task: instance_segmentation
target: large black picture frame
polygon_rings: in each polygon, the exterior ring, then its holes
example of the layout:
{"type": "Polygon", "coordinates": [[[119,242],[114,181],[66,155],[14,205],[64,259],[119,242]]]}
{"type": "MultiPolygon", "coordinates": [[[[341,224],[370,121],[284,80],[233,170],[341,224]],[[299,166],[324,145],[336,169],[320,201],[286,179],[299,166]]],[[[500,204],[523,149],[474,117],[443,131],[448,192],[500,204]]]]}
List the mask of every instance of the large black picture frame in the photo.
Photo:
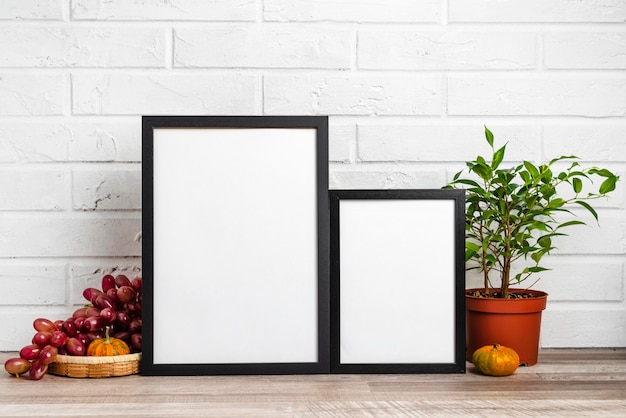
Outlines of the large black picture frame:
{"type": "Polygon", "coordinates": [[[465,195],[463,190],[334,190],[329,193],[331,231],[331,373],[464,373],[466,369],[465,350],[465,300],[464,231],[465,195]]]}
{"type": "Polygon", "coordinates": [[[143,333],[142,374],[149,375],[296,374],[329,372],[329,308],[328,118],[323,116],[142,116],[143,164],[143,333]]]}

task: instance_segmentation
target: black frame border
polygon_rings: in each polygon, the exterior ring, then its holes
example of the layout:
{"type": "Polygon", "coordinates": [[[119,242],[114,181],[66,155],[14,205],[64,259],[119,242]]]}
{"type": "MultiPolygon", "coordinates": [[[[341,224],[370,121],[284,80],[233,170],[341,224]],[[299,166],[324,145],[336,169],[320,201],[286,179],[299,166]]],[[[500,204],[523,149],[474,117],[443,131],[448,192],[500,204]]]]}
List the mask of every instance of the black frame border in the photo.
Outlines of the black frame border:
{"type": "Polygon", "coordinates": [[[330,318],[329,243],[328,182],[328,116],[142,116],[142,208],[143,290],[143,333],[142,374],[170,376],[179,375],[231,375],[254,374],[303,374],[328,373],[330,365],[330,318]],[[314,363],[247,363],[225,364],[154,364],[154,324],[153,320],[154,304],[154,290],[152,278],[154,271],[154,227],[153,223],[154,207],[153,197],[154,189],[154,163],[153,152],[154,128],[231,128],[235,129],[258,128],[309,128],[316,129],[316,154],[318,253],[318,287],[317,291],[318,309],[318,361],[314,363]]]}
{"type": "Polygon", "coordinates": [[[330,245],[331,315],[331,373],[374,373],[378,374],[423,373],[435,374],[452,373],[466,373],[465,300],[465,191],[460,189],[455,190],[425,189],[403,189],[401,190],[333,190],[329,192],[330,218],[331,229],[330,234],[331,241],[330,245]],[[455,340],[454,353],[455,361],[451,363],[395,363],[341,364],[340,359],[340,347],[341,341],[340,316],[340,201],[346,199],[445,199],[454,201],[454,243],[455,281],[454,285],[455,315],[455,328],[454,332],[455,340]]]}

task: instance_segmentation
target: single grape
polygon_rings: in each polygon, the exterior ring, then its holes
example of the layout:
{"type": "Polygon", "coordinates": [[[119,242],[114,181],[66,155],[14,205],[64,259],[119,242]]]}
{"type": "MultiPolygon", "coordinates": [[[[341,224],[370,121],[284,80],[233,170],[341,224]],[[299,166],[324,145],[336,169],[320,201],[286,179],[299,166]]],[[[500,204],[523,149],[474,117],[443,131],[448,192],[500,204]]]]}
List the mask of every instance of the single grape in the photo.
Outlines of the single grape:
{"type": "Polygon", "coordinates": [[[82,328],[88,332],[95,332],[100,330],[104,328],[105,323],[104,319],[100,316],[96,316],[91,316],[86,318],[85,321],[82,328]]]}
{"type": "Polygon", "coordinates": [[[115,321],[116,317],[116,311],[112,308],[107,308],[109,307],[102,309],[100,312],[100,317],[104,318],[103,319],[106,324],[111,324],[115,321]]]}
{"type": "Polygon", "coordinates": [[[24,346],[20,351],[20,357],[27,360],[35,360],[39,358],[41,350],[41,347],[36,344],[29,344],[31,345],[24,346]]]}
{"type": "Polygon", "coordinates": [[[121,286],[117,291],[117,296],[120,301],[124,303],[127,303],[135,300],[136,294],[134,289],[130,286],[121,286]]]}
{"type": "Polygon", "coordinates": [[[141,293],[142,289],[142,278],[140,277],[136,277],[131,281],[131,285],[134,290],[139,294],[141,293]]]}
{"type": "Polygon", "coordinates": [[[73,318],[85,317],[88,316],[87,313],[87,307],[83,307],[75,310],[72,315],[73,318]]]}
{"type": "Polygon", "coordinates": [[[64,346],[67,340],[67,335],[62,331],[56,331],[54,332],[53,332],[50,338],[50,345],[51,345],[55,347],[59,347],[64,346]]]}
{"type": "MultiPolygon", "coordinates": [[[[76,335],[76,339],[80,341],[83,345],[87,346],[89,344],[90,340],[87,334],[82,334],[80,333],[76,335]]],[[[66,344],[67,346],[67,343],[66,344]]]]}
{"type": "Polygon", "coordinates": [[[129,286],[132,284],[131,283],[127,276],[122,274],[115,276],[115,278],[116,286],[119,288],[123,286],[129,286]]]}
{"type": "Polygon", "coordinates": [[[108,274],[102,277],[102,289],[105,293],[110,289],[115,289],[116,285],[115,279],[112,275],[108,274]]]}
{"type": "Polygon", "coordinates": [[[116,305],[119,303],[119,299],[117,295],[117,289],[115,288],[111,289],[110,289],[106,292],[106,296],[116,305]]]}
{"type": "Polygon", "coordinates": [[[50,345],[46,345],[41,351],[39,360],[44,364],[46,365],[56,361],[57,356],[58,352],[58,348],[54,346],[50,345]]]}
{"type": "Polygon", "coordinates": [[[76,319],[75,317],[74,323],[78,332],[83,330],[83,326],[86,319],[86,317],[77,317],[76,319]]]}
{"type": "Polygon", "coordinates": [[[22,374],[28,372],[31,366],[30,361],[22,358],[11,358],[6,361],[4,365],[5,369],[9,374],[14,375],[17,379],[22,374]]]}
{"type": "Polygon", "coordinates": [[[88,314],[86,315],[87,317],[94,316],[98,316],[101,309],[94,306],[89,306],[91,307],[88,307],[86,313],[88,314]]]}
{"type": "Polygon", "coordinates": [[[88,288],[83,291],[83,296],[84,298],[92,303],[96,296],[103,293],[101,290],[94,288],[88,288]]]}
{"type": "Polygon", "coordinates": [[[115,308],[115,303],[106,295],[107,294],[97,295],[94,305],[99,308],[101,309],[106,308],[115,308]]]}
{"type": "Polygon", "coordinates": [[[48,368],[48,365],[43,363],[39,360],[36,360],[32,362],[31,367],[29,371],[29,375],[30,379],[35,380],[39,380],[43,378],[48,368]]]}
{"type": "Polygon", "coordinates": [[[135,318],[130,322],[128,330],[131,334],[137,333],[140,333],[142,329],[142,319],[140,318],[135,318]]]}
{"type": "Polygon", "coordinates": [[[32,339],[32,343],[42,347],[49,344],[50,338],[52,334],[51,332],[42,331],[38,331],[33,337],[32,339]]]}
{"type": "Polygon", "coordinates": [[[142,350],[142,334],[140,333],[136,333],[131,335],[131,347],[138,352],[142,350]]]}
{"type": "Polygon", "coordinates": [[[55,331],[55,326],[53,322],[47,319],[43,318],[38,318],[33,321],[33,326],[36,331],[42,331],[51,332],[55,331]]]}
{"type": "Polygon", "coordinates": [[[86,344],[85,344],[77,338],[73,337],[68,339],[65,347],[69,355],[76,356],[84,356],[86,352],[86,344]]]}
{"type": "Polygon", "coordinates": [[[68,337],[70,337],[75,336],[78,331],[74,318],[69,318],[65,320],[63,324],[62,329],[68,337]]]}
{"type": "Polygon", "coordinates": [[[128,313],[124,311],[120,311],[122,312],[117,312],[116,318],[116,322],[114,322],[118,325],[123,329],[128,327],[132,319],[128,313]]]}

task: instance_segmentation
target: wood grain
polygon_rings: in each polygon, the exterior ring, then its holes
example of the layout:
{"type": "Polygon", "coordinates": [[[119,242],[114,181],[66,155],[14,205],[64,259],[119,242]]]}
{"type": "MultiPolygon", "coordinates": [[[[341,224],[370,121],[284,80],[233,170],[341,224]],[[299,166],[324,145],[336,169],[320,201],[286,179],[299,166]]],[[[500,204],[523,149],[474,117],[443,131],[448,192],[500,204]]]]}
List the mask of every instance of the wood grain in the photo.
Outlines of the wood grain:
{"type": "MultiPolygon", "coordinates": [[[[521,368],[512,376],[497,378],[480,375],[470,364],[466,374],[442,375],[333,375],[153,377],[135,376],[98,379],[77,379],[47,375],[40,381],[31,381],[25,378],[16,379],[6,374],[0,376],[0,417],[169,417],[174,416],[197,417],[473,417],[626,417],[626,349],[596,349],[568,350],[542,350],[538,365],[521,368]]],[[[16,353],[0,353],[2,363],[16,353]]]]}

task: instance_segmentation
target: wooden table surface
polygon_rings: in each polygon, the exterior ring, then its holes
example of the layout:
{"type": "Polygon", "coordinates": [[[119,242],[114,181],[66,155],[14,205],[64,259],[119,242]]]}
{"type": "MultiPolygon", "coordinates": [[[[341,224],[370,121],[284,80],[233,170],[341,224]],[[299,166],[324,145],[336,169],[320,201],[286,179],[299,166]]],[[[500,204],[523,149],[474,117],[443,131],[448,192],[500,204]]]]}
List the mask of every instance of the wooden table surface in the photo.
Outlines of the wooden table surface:
{"type": "MultiPolygon", "coordinates": [[[[626,349],[544,350],[536,366],[520,368],[513,376],[496,378],[480,375],[471,364],[466,374],[438,375],[321,375],[146,377],[138,375],[103,379],[78,379],[48,375],[38,382],[24,378],[16,379],[7,374],[0,375],[0,417],[173,417],[469,417],[626,417],[626,349]]],[[[2,364],[16,353],[0,353],[2,364]]]]}

